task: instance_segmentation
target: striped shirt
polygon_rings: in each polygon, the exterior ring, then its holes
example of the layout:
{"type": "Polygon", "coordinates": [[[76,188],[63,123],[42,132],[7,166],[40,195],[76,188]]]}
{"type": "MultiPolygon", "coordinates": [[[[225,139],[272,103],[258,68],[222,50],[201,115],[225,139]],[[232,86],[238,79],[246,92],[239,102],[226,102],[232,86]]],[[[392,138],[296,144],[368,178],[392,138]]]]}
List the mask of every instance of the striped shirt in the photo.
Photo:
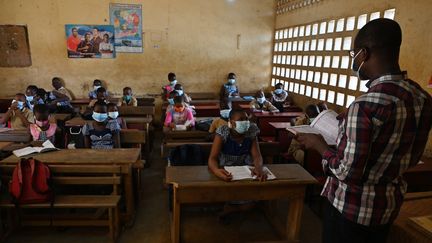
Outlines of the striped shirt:
{"type": "Polygon", "coordinates": [[[405,72],[398,75],[385,75],[368,83],[369,91],[356,99],[350,106],[346,112],[338,115],[339,129],[337,151],[330,150],[324,151],[322,165],[328,177],[321,195],[326,197],[330,202],[346,219],[362,225],[371,226],[388,224],[393,222],[399,212],[407,186],[401,175],[409,168],[417,164],[425,148],[432,122],[432,98],[416,83],[408,79],[405,72]]]}

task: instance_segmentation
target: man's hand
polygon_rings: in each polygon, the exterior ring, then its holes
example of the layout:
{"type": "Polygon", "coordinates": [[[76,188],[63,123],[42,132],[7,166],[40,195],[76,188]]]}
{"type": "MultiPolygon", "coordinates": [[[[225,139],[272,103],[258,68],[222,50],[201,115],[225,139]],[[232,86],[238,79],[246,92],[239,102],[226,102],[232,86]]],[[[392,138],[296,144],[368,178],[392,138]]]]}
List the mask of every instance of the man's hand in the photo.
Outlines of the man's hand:
{"type": "Polygon", "coordinates": [[[304,133],[300,133],[294,138],[307,149],[313,149],[317,151],[321,154],[323,154],[327,149],[328,151],[329,147],[324,139],[321,135],[316,134],[304,133]]]}
{"type": "Polygon", "coordinates": [[[217,169],[212,172],[219,178],[225,181],[230,181],[232,180],[232,176],[229,172],[224,169],[217,169]]]}
{"type": "Polygon", "coordinates": [[[262,167],[258,167],[256,165],[252,171],[252,176],[256,176],[259,181],[266,181],[267,179],[267,174],[263,171],[262,167]]]}
{"type": "Polygon", "coordinates": [[[15,102],[11,104],[10,109],[15,111],[18,110],[18,102],[15,102]]]}

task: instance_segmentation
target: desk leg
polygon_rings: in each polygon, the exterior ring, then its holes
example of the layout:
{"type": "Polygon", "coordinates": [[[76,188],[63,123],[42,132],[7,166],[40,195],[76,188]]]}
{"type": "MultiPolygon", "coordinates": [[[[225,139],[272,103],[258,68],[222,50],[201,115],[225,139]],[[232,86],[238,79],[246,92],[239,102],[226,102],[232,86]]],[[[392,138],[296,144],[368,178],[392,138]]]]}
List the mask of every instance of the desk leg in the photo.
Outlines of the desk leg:
{"type": "Polygon", "coordinates": [[[181,212],[180,204],[178,201],[177,197],[178,191],[178,187],[175,185],[173,185],[173,209],[172,213],[171,232],[171,242],[174,243],[179,243],[180,241],[180,210],[181,212]]]}
{"type": "Polygon", "coordinates": [[[126,213],[126,220],[129,221],[133,219],[135,212],[134,198],[133,187],[133,181],[132,170],[131,165],[127,167],[128,173],[124,174],[124,187],[125,193],[126,213]]]}
{"type": "Polygon", "coordinates": [[[303,208],[304,190],[305,190],[303,187],[301,195],[299,195],[295,197],[290,200],[289,205],[287,223],[286,236],[288,241],[299,242],[299,237],[300,233],[301,221],[303,208]]]}

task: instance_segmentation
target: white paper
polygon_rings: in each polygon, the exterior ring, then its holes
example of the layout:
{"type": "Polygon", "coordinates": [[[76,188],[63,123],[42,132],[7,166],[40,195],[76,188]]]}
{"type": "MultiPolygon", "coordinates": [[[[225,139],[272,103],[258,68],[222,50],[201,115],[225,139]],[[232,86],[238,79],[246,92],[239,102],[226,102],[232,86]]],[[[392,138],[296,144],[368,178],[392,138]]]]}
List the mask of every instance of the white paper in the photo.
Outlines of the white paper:
{"type": "MultiPolygon", "coordinates": [[[[225,166],[224,169],[229,172],[232,176],[232,180],[234,181],[241,180],[254,180],[258,178],[256,176],[252,176],[252,171],[254,167],[245,165],[247,166],[225,166]]],[[[272,180],[276,179],[275,175],[266,167],[263,167],[263,172],[267,174],[267,180],[272,180]]]]}
{"type": "Polygon", "coordinates": [[[18,157],[20,157],[28,155],[35,153],[47,152],[49,151],[58,150],[60,149],[55,148],[55,146],[50,142],[52,141],[47,140],[41,145],[44,147],[27,147],[13,151],[13,154],[18,157]]]}
{"type": "Polygon", "coordinates": [[[175,130],[178,131],[186,131],[187,129],[186,125],[176,125],[175,130]]]}

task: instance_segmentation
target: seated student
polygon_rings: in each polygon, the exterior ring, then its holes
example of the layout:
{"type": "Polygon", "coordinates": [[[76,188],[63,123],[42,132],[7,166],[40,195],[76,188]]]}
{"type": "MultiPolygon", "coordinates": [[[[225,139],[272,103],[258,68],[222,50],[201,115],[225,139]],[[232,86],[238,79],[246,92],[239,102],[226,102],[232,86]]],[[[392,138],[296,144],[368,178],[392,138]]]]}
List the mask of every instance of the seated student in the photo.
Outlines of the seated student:
{"type": "Polygon", "coordinates": [[[25,93],[26,100],[27,106],[32,112],[33,110],[33,108],[36,103],[35,104],[34,99],[37,93],[38,89],[38,87],[34,85],[29,85],[26,90],[25,93]]]}
{"type": "Polygon", "coordinates": [[[121,129],[127,129],[126,121],[123,118],[119,117],[119,113],[117,105],[114,103],[108,103],[107,108],[108,106],[108,121],[114,121],[118,123],[121,129]]]}
{"type": "MultiPolygon", "coordinates": [[[[93,90],[89,92],[89,96],[88,94],[90,100],[95,99],[97,98],[97,94],[96,94],[98,89],[104,86],[102,86],[102,81],[98,79],[95,79],[93,83],[93,90]]],[[[109,97],[109,94],[107,90],[105,92],[105,96],[108,97],[109,97]]]]}
{"type": "Polygon", "coordinates": [[[185,103],[190,104],[190,103],[192,100],[190,96],[185,93],[182,85],[181,84],[177,84],[174,86],[174,90],[179,94],[177,95],[182,96],[185,103]]]}
{"type": "Polygon", "coordinates": [[[10,127],[13,129],[28,129],[30,125],[30,124],[34,122],[34,116],[32,111],[27,107],[26,98],[24,94],[20,93],[16,94],[14,99],[11,104],[10,108],[8,110],[0,119],[0,124],[4,124],[10,121],[10,127]]]}
{"type": "Polygon", "coordinates": [[[162,96],[164,100],[167,100],[169,96],[169,93],[173,91],[175,86],[177,83],[176,77],[175,73],[169,73],[168,76],[168,80],[169,84],[162,87],[163,92],[163,96],[162,96]]]}
{"type": "Polygon", "coordinates": [[[328,110],[328,106],[327,106],[326,102],[322,101],[318,103],[317,104],[317,105],[320,111],[321,112],[325,110],[328,110]]]}
{"type": "Polygon", "coordinates": [[[123,90],[123,94],[122,98],[120,98],[117,104],[117,106],[137,106],[138,104],[137,99],[133,96],[132,89],[133,88],[128,87],[124,87],[123,90]]]}
{"type": "Polygon", "coordinates": [[[188,123],[188,125],[187,129],[188,129],[192,128],[195,124],[195,120],[193,116],[192,110],[186,107],[185,103],[183,101],[183,97],[177,95],[174,99],[174,107],[171,111],[166,113],[166,116],[164,124],[167,128],[173,129],[178,125],[184,125],[188,123]]]}
{"type": "Polygon", "coordinates": [[[72,97],[68,90],[65,88],[63,86],[61,79],[57,77],[52,78],[52,86],[55,88],[51,92],[49,96],[49,100],[50,100],[49,104],[50,108],[53,112],[62,113],[74,113],[74,110],[70,102],[72,99],[72,97]]]}
{"type": "Polygon", "coordinates": [[[118,123],[114,121],[108,121],[108,111],[107,104],[102,101],[97,101],[94,106],[93,116],[92,114],[93,121],[85,124],[82,130],[83,134],[85,137],[85,147],[95,149],[105,149],[120,148],[120,128],[118,123]]]}
{"type": "MultiPolygon", "coordinates": [[[[306,107],[304,116],[298,117],[295,120],[295,126],[306,125],[310,125],[315,118],[319,115],[320,111],[318,106],[313,104],[311,104],[306,107]]],[[[301,165],[305,164],[304,163],[304,151],[301,145],[296,141],[298,140],[293,139],[288,149],[288,155],[291,155],[294,160],[301,165]]]]}
{"type": "Polygon", "coordinates": [[[38,104],[45,104],[47,101],[47,92],[42,88],[38,88],[38,90],[34,99],[36,101],[33,103],[38,104]]]}
{"type": "Polygon", "coordinates": [[[168,107],[167,105],[166,113],[171,112],[173,110],[174,106],[174,98],[180,95],[179,94],[178,92],[174,90],[169,93],[169,96],[167,100],[168,102],[168,107]]]}
{"type": "Polygon", "coordinates": [[[238,86],[234,83],[236,83],[236,75],[233,73],[229,73],[227,77],[227,83],[223,84],[220,91],[220,101],[222,106],[230,107],[231,109],[231,103],[230,98],[236,97],[240,97],[239,90],[238,86]]]}
{"type": "Polygon", "coordinates": [[[220,110],[220,117],[213,120],[210,126],[209,131],[211,134],[215,133],[218,128],[225,125],[228,125],[229,114],[231,110],[232,109],[230,109],[225,108],[220,110]]]}
{"type": "Polygon", "coordinates": [[[275,89],[272,93],[271,103],[281,112],[285,111],[284,110],[284,104],[286,103],[290,103],[289,96],[288,98],[288,93],[283,89],[283,85],[282,83],[278,83],[275,85],[275,89]]]}
{"type": "Polygon", "coordinates": [[[107,98],[106,95],[106,89],[103,87],[101,87],[97,89],[96,94],[96,98],[91,100],[88,106],[88,107],[93,108],[95,104],[97,101],[101,101],[106,103],[108,104],[107,98]]]}
{"type": "Polygon", "coordinates": [[[44,142],[49,139],[54,145],[55,139],[55,134],[57,130],[57,124],[54,122],[50,122],[50,115],[48,106],[47,106],[43,104],[36,104],[33,110],[35,122],[34,124],[30,124],[30,132],[33,138],[33,141],[37,141],[44,142]]]}
{"type": "Polygon", "coordinates": [[[273,106],[271,102],[267,101],[264,95],[264,92],[262,91],[257,91],[255,95],[255,100],[251,101],[250,106],[251,110],[254,112],[279,112],[279,110],[274,106],[273,106]]]}

